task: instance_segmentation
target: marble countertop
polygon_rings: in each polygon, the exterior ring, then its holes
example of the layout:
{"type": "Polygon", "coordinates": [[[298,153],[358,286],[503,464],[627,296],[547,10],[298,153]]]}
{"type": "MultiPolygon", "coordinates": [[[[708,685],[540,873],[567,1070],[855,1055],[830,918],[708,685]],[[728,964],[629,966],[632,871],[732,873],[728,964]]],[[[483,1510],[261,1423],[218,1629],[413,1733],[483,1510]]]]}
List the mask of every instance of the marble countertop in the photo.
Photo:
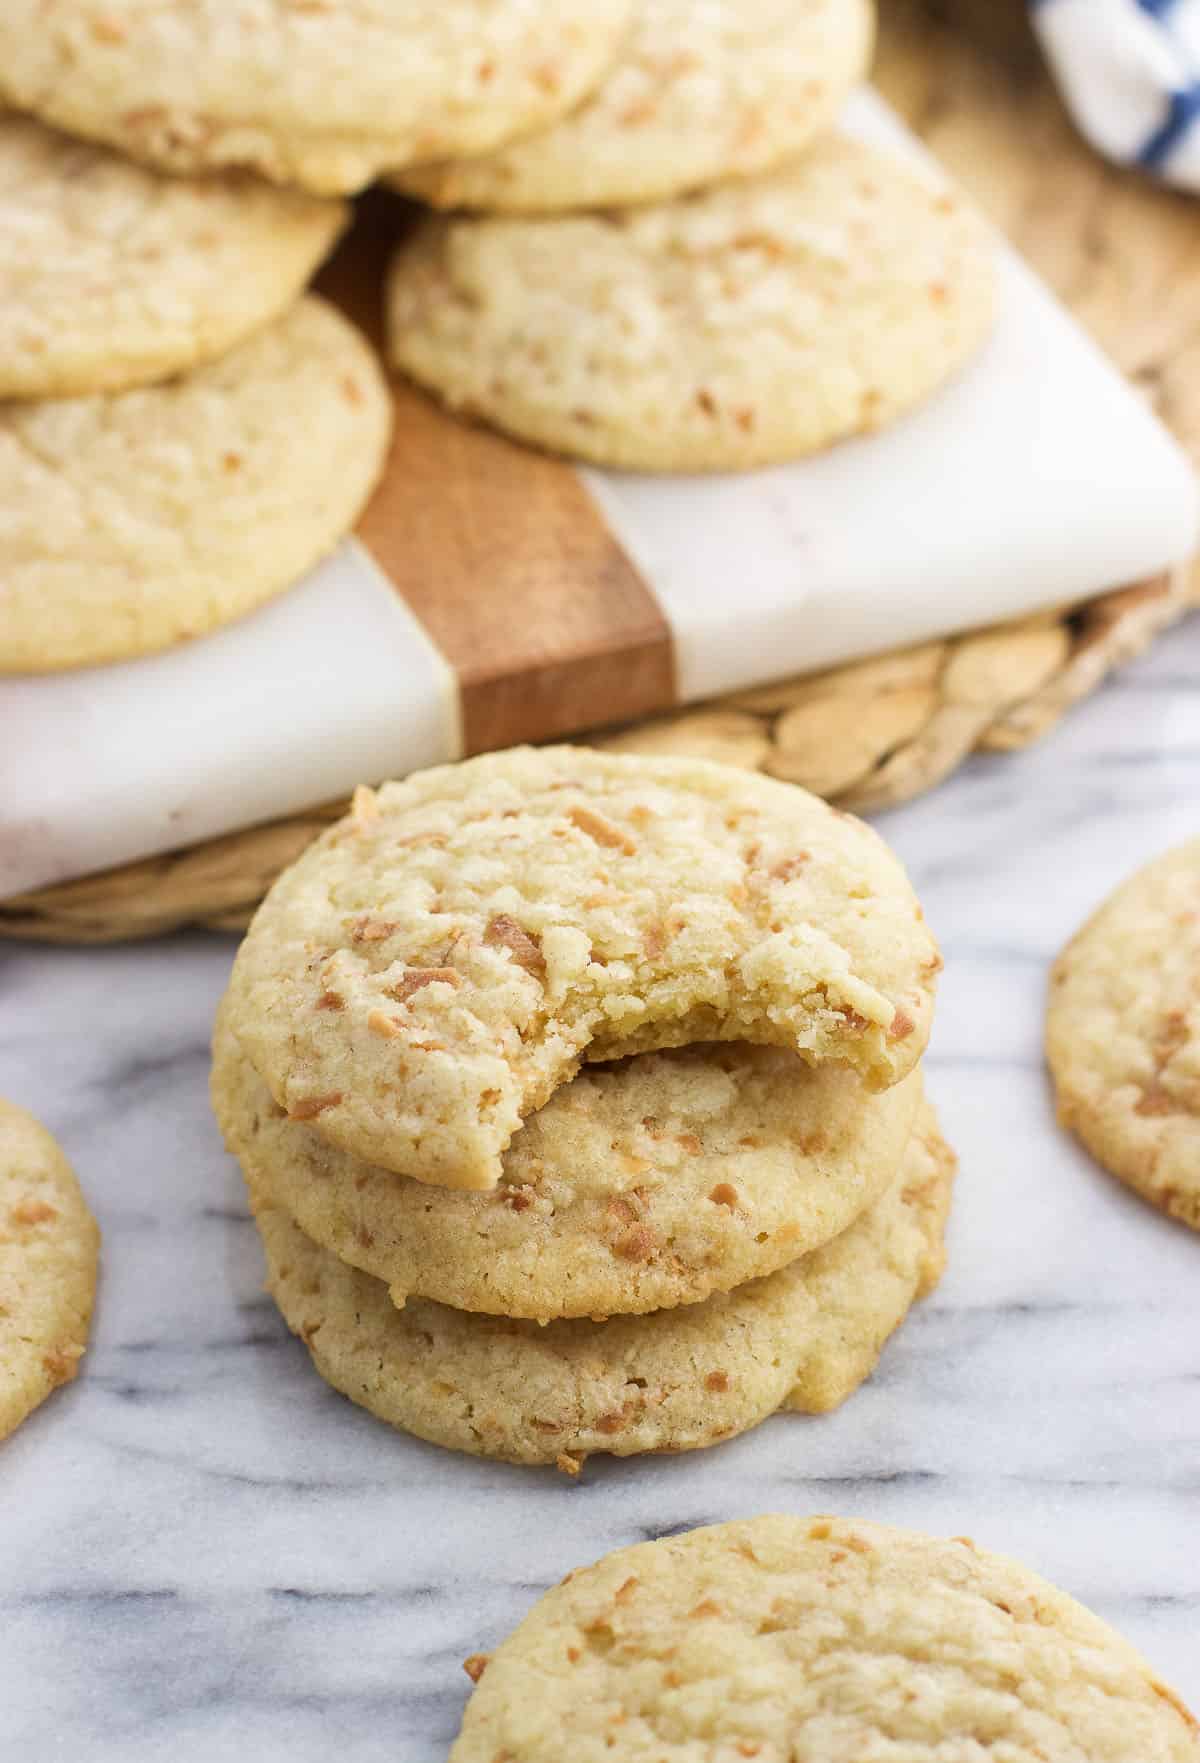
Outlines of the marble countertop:
{"type": "Polygon", "coordinates": [[[845,1512],[974,1538],[1024,1559],[1126,1631],[1193,1705],[1200,1706],[1200,1241],[1128,1195],[1055,1128],[1039,1049],[1046,964],[1090,908],[1135,865],[1196,831],[1200,817],[1200,620],[1192,620],[1027,754],[973,762],[939,791],[880,822],[910,865],[948,960],[928,1068],[932,1093],[962,1161],[945,1283],[893,1340],[874,1379],[834,1416],[777,1418],[732,1444],[686,1457],[590,1462],[580,1480],[468,1460],[402,1438],[325,1389],[263,1295],[257,1242],[206,1103],[207,1037],[234,943],[200,936],[111,951],[0,949],[0,1091],[36,1111],[66,1144],[103,1227],[103,1272],[93,1344],[82,1374],[0,1447],[0,1753],[31,1763],[327,1763],[432,1763],[445,1757],[469,1687],[459,1662],[496,1641],[553,1579],[609,1549],[689,1525],[768,1510],[845,1512]]]}

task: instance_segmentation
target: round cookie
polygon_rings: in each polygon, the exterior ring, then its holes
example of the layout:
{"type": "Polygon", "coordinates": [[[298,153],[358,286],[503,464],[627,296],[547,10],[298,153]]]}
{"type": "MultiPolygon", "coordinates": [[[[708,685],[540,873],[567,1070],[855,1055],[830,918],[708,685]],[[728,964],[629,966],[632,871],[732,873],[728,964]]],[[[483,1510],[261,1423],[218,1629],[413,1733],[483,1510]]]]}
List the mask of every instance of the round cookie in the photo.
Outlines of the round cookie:
{"type": "Polygon", "coordinates": [[[629,1454],[699,1449],[743,1432],[783,1406],[818,1413],[837,1406],[871,1373],[885,1342],[918,1296],[935,1284],[943,1266],[942,1233],[953,1173],[953,1159],[928,1108],[910,1142],[900,1174],[882,1198],[836,1240],[778,1272],[697,1304],[600,1322],[570,1319],[544,1325],[467,1313],[416,1298],[397,1311],[384,1286],[313,1244],[284,1213],[255,1202],[268,1265],[268,1286],[290,1328],[303,1339],[322,1378],[391,1425],[453,1450],[524,1464],[554,1464],[574,1474],[588,1453],[629,1454]]]}
{"type": "Polygon", "coordinates": [[[0,539],[0,672],[40,672],[120,660],[165,647],[236,618],[291,585],[352,527],[379,474],[388,438],[391,403],[375,358],[355,328],[324,301],[306,296],[283,317],[218,360],[163,385],[91,397],[0,408],[0,497],[7,513],[0,539]]]}
{"type": "Polygon", "coordinates": [[[54,398],[123,389],[165,378],[222,354],[293,303],[345,224],[345,205],[274,188],[248,176],[171,180],[112,153],[71,139],[24,117],[0,116],[0,398],[54,398]]]}
{"type": "Polygon", "coordinates": [[[631,15],[631,0],[576,0],[564,11],[543,0],[359,0],[354,6],[269,0],[110,0],[100,9],[90,0],[7,0],[0,12],[0,96],[73,134],[110,143],[131,157],[178,173],[242,167],[323,193],[354,191],[384,170],[439,156],[485,152],[519,133],[547,127],[588,93],[606,72],[620,46],[631,15]]]}
{"type": "Polygon", "coordinates": [[[504,1155],[502,1179],[489,1193],[441,1192],[365,1163],[333,1147],[305,1124],[288,1120],[244,1055],[221,1014],[214,1041],[213,1104],[231,1153],[240,1160],[253,1187],[286,1212],[318,1245],[389,1285],[395,1304],[417,1295],[460,1309],[535,1319],[641,1313],[700,1300],[774,1271],[837,1236],[891,1184],[910,1134],[921,1086],[916,1072],[878,1096],[866,1095],[854,1073],[827,1065],[810,1070],[788,1051],[737,1044],[689,1047],[586,1068],[532,1116],[504,1155]]]}
{"type": "Polygon", "coordinates": [[[1065,948],[1052,969],[1046,1028],[1046,1053],[1056,1088],[1059,1118],[1106,1168],[1158,1208],[1200,1231],[1200,843],[1198,839],[1164,855],[1134,874],[1101,907],[1065,948]]]}
{"type": "Polygon", "coordinates": [[[813,453],[847,437],[883,426],[930,395],[982,341],[992,321],[994,255],[986,228],[958,197],[912,173],[900,162],[848,138],[830,135],[792,166],[667,204],[550,219],[429,219],[395,256],[389,279],[389,348],[393,364],[455,408],[547,448],[601,465],[643,471],[741,470],[813,453]]]}
{"type": "Polygon", "coordinates": [[[99,1232],[71,1168],[54,1139],[30,1114],[0,1099],[0,1440],[9,1435],[56,1387],[73,1379],[86,1346],[97,1280],[99,1232]]]}
{"type": "Polygon", "coordinates": [[[449,1763],[561,1763],[722,1763],[756,1757],[766,1763],[1062,1763],[1197,1763],[1200,1753],[1195,1719],[1130,1644],[1084,1607],[1016,1562],[978,1549],[968,1538],[943,1539],[854,1519],[771,1515],[708,1527],[623,1549],[572,1573],[546,1594],[494,1654],[471,1661],[477,1682],[449,1763]]]}
{"type": "Polygon", "coordinates": [[[938,955],[902,867],[870,828],[792,786],[701,761],[636,757],[563,747],[510,750],[423,772],[356,797],[354,810],[317,840],[274,884],[240,948],[230,984],[229,1024],[277,1102],[338,1147],[389,1170],[452,1187],[487,1190],[501,1178],[501,1154],[522,1122],[588,1059],[608,1059],[703,1040],[744,1040],[854,1065],[872,1088],[886,1087],[915,1067],[928,1036],[938,955]]]}
{"type": "Polygon", "coordinates": [[[873,11],[869,0],[638,0],[633,28],[618,61],[592,96],[551,128],[485,155],[414,167],[394,180],[398,188],[443,208],[461,207],[506,212],[547,212],[661,200],[714,183],[766,170],[801,152],[833,119],[849,91],[866,71],[873,35],[873,11]]]}

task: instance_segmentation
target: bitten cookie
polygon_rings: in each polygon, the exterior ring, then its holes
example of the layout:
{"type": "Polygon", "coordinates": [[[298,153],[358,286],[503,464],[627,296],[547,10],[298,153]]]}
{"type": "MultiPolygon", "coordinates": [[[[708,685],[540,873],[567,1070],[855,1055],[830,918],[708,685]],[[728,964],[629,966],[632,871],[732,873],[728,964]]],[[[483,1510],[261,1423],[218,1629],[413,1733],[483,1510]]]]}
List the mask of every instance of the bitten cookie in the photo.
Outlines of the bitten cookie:
{"type": "Polygon", "coordinates": [[[544,0],[360,0],[352,6],[313,0],[105,0],[7,0],[0,12],[0,96],[71,133],[112,144],[128,155],[179,173],[241,166],[324,193],[358,190],[382,170],[448,154],[482,153],[521,132],[546,127],[577,103],[602,77],[618,51],[631,14],[630,0],[574,0],[565,11],[544,0]]]}
{"type": "Polygon", "coordinates": [[[221,1014],[214,1043],[212,1100],[227,1143],[253,1183],[323,1248],[390,1285],[394,1303],[420,1295],[460,1309],[535,1319],[639,1313],[695,1301],[772,1272],[838,1235],[892,1183],[911,1130],[921,1086],[916,1073],[879,1095],[866,1094],[854,1073],[828,1065],[811,1069],[787,1051],[738,1044],[703,1045],[587,1067],[528,1120],[504,1155],[501,1181],[487,1194],[441,1191],[365,1163],[328,1144],[311,1126],[286,1118],[243,1053],[221,1014]]]}
{"type": "Polygon", "coordinates": [[[0,537],[0,672],[40,672],[120,660],[165,647],[236,618],[291,585],[351,528],[381,470],[390,424],[390,399],[377,361],[357,330],[324,301],[306,296],[282,318],[218,360],[163,385],[88,398],[4,406],[0,411],[0,498],[6,514],[0,537]]]}
{"type": "Polygon", "coordinates": [[[883,1346],[916,1298],[934,1286],[943,1266],[942,1236],[955,1162],[927,1108],[887,1194],[834,1241],[769,1277],[697,1304],[601,1322],[570,1320],[546,1324],[470,1314],[416,1298],[397,1311],[384,1286],[318,1247],[282,1212],[255,1201],[268,1264],[268,1286],[291,1330],[303,1339],[318,1371],[329,1384],[391,1425],[448,1448],[516,1463],[555,1464],[573,1474],[589,1453],[631,1454],[700,1449],[745,1431],[782,1407],[821,1413],[844,1401],[873,1370],[883,1346]]]}
{"type": "Polygon", "coordinates": [[[1197,1763],[1200,1750],[1194,1718],[1134,1648],[1088,1610],[1022,1566],[961,1538],[947,1540],[858,1520],[775,1515],[717,1525],[625,1549],[572,1573],[545,1595],[492,1657],[471,1662],[478,1679],[449,1763],[561,1763],[695,1763],[756,1757],[767,1763],[976,1763],[1197,1763]]]}
{"type": "Polygon", "coordinates": [[[1107,1169],[1163,1211],[1200,1231],[1200,841],[1193,841],[1155,860],[1125,882],[1067,945],[1052,969],[1046,1028],[1047,1055],[1056,1088],[1059,1117],[1107,1169]]]}
{"type": "Polygon", "coordinates": [[[389,346],[394,365],[459,410],[535,443],[601,465],[645,471],[739,470],[805,455],[889,422],[931,394],[980,345],[992,322],[994,286],[993,250],[986,228],[958,196],[855,140],[831,135],[787,168],[663,205],[537,220],[482,218],[430,219],[398,252],[389,277],[389,346]]]}
{"type": "Polygon", "coordinates": [[[441,207],[531,213],[663,200],[700,187],[768,169],[798,154],[832,120],[851,88],[865,73],[874,32],[871,0],[649,0],[637,0],[633,28],[616,64],[590,98],[551,128],[484,155],[414,167],[396,179],[397,187],[441,207]]]}
{"type": "Polygon", "coordinates": [[[119,390],[163,379],[224,353],[293,303],[341,230],[346,217],[345,205],[277,189],[247,176],[171,179],[18,116],[0,117],[0,398],[55,398],[119,390]]]}
{"type": "Polygon", "coordinates": [[[460,1189],[491,1189],[502,1176],[501,1155],[522,1122],[588,1059],[607,1059],[703,1040],[746,1040],[855,1066],[872,1088],[884,1088],[914,1068],[927,1040],[939,957],[903,868],[871,829],[792,786],[699,761],[641,758],[564,747],[511,750],[424,772],[356,797],[355,809],[313,844],[274,884],[241,946],[230,983],[228,1023],[279,1105],[345,1151],[398,1173],[460,1189]]]}
{"type": "Polygon", "coordinates": [[[68,1162],[53,1138],[33,1117],[11,1103],[0,1101],[0,1440],[10,1434],[56,1387],[75,1378],[86,1346],[97,1280],[99,1232],[68,1162]]]}

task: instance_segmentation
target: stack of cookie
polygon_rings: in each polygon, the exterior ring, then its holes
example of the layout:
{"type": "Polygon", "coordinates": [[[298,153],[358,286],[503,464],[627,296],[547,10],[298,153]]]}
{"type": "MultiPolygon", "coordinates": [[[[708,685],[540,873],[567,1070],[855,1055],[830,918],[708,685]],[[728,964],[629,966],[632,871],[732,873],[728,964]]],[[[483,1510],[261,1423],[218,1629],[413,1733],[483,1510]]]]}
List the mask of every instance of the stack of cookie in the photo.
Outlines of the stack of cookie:
{"type": "Polygon", "coordinates": [[[498,753],[370,791],[276,883],[245,938],[219,1015],[214,1047],[213,1106],[248,1182],[277,1303],[328,1382],[397,1427],[464,1452],[576,1470],[587,1453],[691,1449],[732,1436],[784,1406],[819,1412],[841,1402],[871,1370],[886,1338],[939,1273],[953,1162],[920,1086],[939,956],[903,870],[871,829],[794,787],[711,764],[560,749],[498,753]]]}
{"type": "Polygon", "coordinates": [[[390,354],[395,365],[451,405],[524,439],[598,465],[645,471],[739,470],[798,457],[883,425],[926,399],[983,341],[992,320],[995,264],[986,229],[953,192],[831,127],[845,97],[867,68],[873,33],[871,0],[636,0],[634,22],[619,60],[595,93],[553,128],[485,155],[418,165],[393,179],[397,188],[457,217],[427,219],[395,257],[389,289],[390,354]]]}
{"type": "Polygon", "coordinates": [[[548,0],[458,0],[435,7],[226,6],[219,0],[11,0],[0,14],[0,160],[0,673],[47,671],[126,659],[202,633],[249,610],[296,581],[353,526],[384,464],[391,404],[373,353],[335,309],[301,292],[349,218],[341,199],[384,171],[440,154],[486,152],[521,132],[548,127],[589,92],[611,66],[628,25],[632,0],[585,0],[565,22],[548,0]]]}
{"type": "Polygon", "coordinates": [[[215,0],[11,0],[0,12],[0,180],[0,672],[37,672],[109,662],[154,651],[234,619],[295,582],[353,526],[385,462],[391,407],[376,361],[353,326],[304,289],[349,216],[343,197],[381,176],[433,206],[474,212],[418,225],[397,258],[390,287],[390,349],[396,365],[448,401],[540,445],[613,466],[658,470],[740,469],[809,452],[885,422],[930,394],[981,340],[991,316],[993,263],[983,230],[953,196],[831,128],[870,56],[872,0],[576,0],[565,19],[549,0],[456,0],[441,6],[227,8],[215,0]]]}
{"type": "Polygon", "coordinates": [[[331,306],[302,290],[346,223],[346,205],[242,176],[174,179],[25,118],[0,118],[0,400],[0,497],[5,515],[0,547],[0,672],[40,672],[126,659],[196,635],[247,611],[297,580],[352,527],[381,469],[391,422],[381,369],[360,334],[331,306]]]}

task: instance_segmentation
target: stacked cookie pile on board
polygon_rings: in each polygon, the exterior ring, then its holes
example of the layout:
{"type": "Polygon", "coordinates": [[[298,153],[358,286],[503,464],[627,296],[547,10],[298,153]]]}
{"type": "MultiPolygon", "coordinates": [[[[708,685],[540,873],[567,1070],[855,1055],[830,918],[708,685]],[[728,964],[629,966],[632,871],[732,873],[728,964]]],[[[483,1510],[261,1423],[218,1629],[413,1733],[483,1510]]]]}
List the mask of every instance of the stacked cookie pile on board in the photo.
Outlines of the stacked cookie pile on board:
{"type": "Polygon", "coordinates": [[[370,791],[276,883],[243,942],[217,1022],[213,1106],[247,1178],[277,1303],[328,1382],[394,1425],[454,1449],[575,1471],[587,1453],[690,1449],[734,1435],[780,1408],[830,1409],[868,1376],[887,1337],[939,1274],[953,1163],[920,1084],[939,956],[904,872],[873,831],[796,788],[707,763],[558,749],[498,753],[370,791]]]}
{"type": "Polygon", "coordinates": [[[927,398],[982,342],[992,322],[994,263],[986,231],[955,194],[833,126],[844,99],[866,70],[874,30],[871,0],[636,0],[632,25],[615,65],[588,100],[550,128],[490,153],[415,165],[392,180],[404,192],[459,215],[427,220],[397,254],[389,283],[390,351],[394,365],[458,409],[535,443],[601,465],[644,471],[739,470],[805,455],[885,424],[927,398]]]}
{"type": "Polygon", "coordinates": [[[628,24],[631,0],[586,0],[564,22],[547,0],[476,0],[347,8],[168,0],[15,0],[0,9],[0,111],[0,674],[38,672],[127,659],[211,630],[293,584],[353,526],[383,466],[391,418],[386,386],[372,351],[335,309],[302,291],[349,218],[342,199],[382,172],[436,155],[492,150],[520,131],[546,127],[582,98],[610,67],[628,24]]]}
{"type": "Polygon", "coordinates": [[[352,528],[385,462],[390,405],[376,361],[339,312],[302,291],[349,218],[343,197],[382,177],[429,205],[474,211],[418,224],[397,256],[389,287],[392,362],[455,407],[566,455],[645,470],[739,469],[805,454],[886,422],[928,396],[982,340],[991,319],[993,263],[985,231],[952,193],[834,130],[834,118],[870,57],[871,0],[577,0],[565,16],[547,0],[396,0],[361,8],[186,0],[16,0],[0,9],[0,174],[0,672],[37,672],[115,661],[164,648],[244,614],[294,583],[352,528]]]}
{"type": "Polygon", "coordinates": [[[19,116],[0,116],[0,494],[5,516],[0,531],[0,672],[38,672],[122,660],[200,634],[291,585],[352,527],[381,469],[389,428],[388,394],[376,360],[359,333],[331,306],[302,289],[345,225],[345,205],[244,176],[172,178],[19,116]]]}

